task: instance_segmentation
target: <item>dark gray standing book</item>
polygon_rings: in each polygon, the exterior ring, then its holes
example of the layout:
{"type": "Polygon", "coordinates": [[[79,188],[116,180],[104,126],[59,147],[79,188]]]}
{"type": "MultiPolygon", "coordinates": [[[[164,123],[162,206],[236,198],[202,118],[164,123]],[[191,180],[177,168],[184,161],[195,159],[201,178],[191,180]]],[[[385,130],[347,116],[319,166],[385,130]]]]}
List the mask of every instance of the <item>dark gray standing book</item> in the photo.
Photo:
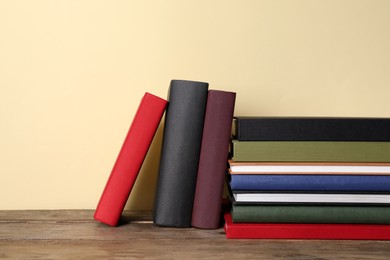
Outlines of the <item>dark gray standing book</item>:
{"type": "Polygon", "coordinates": [[[233,134],[237,140],[244,141],[390,141],[390,118],[348,117],[281,117],[237,116],[234,121],[233,134]]]}
{"type": "Polygon", "coordinates": [[[178,80],[172,80],[170,86],[168,97],[169,103],[166,112],[163,140],[160,165],[153,216],[154,223],[161,226],[176,227],[190,227],[199,159],[205,113],[208,91],[208,83],[202,82],[178,80]]]}

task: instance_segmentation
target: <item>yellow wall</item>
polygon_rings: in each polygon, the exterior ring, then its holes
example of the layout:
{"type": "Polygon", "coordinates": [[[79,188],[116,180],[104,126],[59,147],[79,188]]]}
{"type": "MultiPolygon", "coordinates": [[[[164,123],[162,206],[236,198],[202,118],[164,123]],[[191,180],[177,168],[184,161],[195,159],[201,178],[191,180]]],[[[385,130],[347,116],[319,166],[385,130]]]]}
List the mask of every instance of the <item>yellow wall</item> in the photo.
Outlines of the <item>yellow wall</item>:
{"type": "MultiPolygon", "coordinates": [[[[0,209],[38,209],[95,208],[141,97],[147,91],[166,98],[170,79],[174,78],[208,81],[211,89],[237,91],[236,115],[353,116],[371,116],[390,117],[390,1],[360,0],[267,0],[169,1],[143,0],[135,1],[105,0],[15,0],[0,2],[0,209]]],[[[152,208],[157,167],[162,132],[160,128],[127,207],[133,209],[148,209],[152,208]]]]}

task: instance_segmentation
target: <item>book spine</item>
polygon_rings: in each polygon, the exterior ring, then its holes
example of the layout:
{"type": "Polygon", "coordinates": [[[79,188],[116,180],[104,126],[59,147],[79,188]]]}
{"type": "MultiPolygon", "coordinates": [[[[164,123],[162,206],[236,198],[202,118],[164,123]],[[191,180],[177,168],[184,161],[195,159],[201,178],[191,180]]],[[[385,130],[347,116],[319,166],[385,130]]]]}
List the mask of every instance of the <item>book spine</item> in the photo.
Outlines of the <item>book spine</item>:
{"type": "Polygon", "coordinates": [[[95,211],[94,218],[99,221],[112,226],[116,226],[119,220],[135,181],[154,136],[166,107],[167,101],[146,92],[141,101],[130,127],[107,182],[95,211]]]}
{"type": "Polygon", "coordinates": [[[390,207],[382,206],[335,206],[295,205],[233,205],[232,214],[233,222],[238,223],[242,222],[247,223],[253,223],[257,222],[268,223],[319,223],[346,224],[390,224],[390,207]]]}
{"type": "Polygon", "coordinates": [[[180,227],[190,227],[198,166],[207,98],[208,90],[208,83],[191,81],[176,80],[172,80],[170,85],[169,96],[169,103],[166,114],[164,133],[159,173],[153,217],[154,223],[161,226],[180,227]]]}
{"type": "Polygon", "coordinates": [[[238,140],[247,141],[390,141],[390,120],[385,118],[293,118],[251,117],[235,117],[235,127],[234,131],[238,140]]]}
{"type": "Polygon", "coordinates": [[[298,141],[294,142],[284,141],[243,141],[233,140],[233,161],[252,161],[295,162],[299,161],[304,162],[390,162],[390,142],[328,142],[298,141]]]}
{"type": "Polygon", "coordinates": [[[390,239],[390,225],[354,224],[300,224],[278,223],[233,223],[229,212],[224,214],[225,222],[224,228],[227,239],[337,239],[360,240],[386,240],[390,239]]]}
{"type": "Polygon", "coordinates": [[[264,174],[258,175],[253,174],[249,175],[239,174],[241,175],[233,175],[229,176],[230,180],[230,186],[232,190],[277,191],[355,191],[390,192],[390,175],[281,175],[275,175],[277,174],[268,175],[264,174]]]}
{"type": "Polygon", "coordinates": [[[201,148],[194,201],[192,216],[192,226],[199,228],[212,229],[218,228],[220,223],[220,216],[225,174],[227,167],[227,163],[229,147],[232,121],[236,94],[232,92],[219,91],[215,90],[210,90],[208,94],[201,148]]]}
{"type": "Polygon", "coordinates": [[[339,174],[352,175],[390,175],[390,163],[376,163],[362,162],[358,163],[334,162],[314,162],[310,163],[306,162],[235,162],[229,159],[229,173],[232,174],[309,174],[316,174],[335,175],[339,174]]]}

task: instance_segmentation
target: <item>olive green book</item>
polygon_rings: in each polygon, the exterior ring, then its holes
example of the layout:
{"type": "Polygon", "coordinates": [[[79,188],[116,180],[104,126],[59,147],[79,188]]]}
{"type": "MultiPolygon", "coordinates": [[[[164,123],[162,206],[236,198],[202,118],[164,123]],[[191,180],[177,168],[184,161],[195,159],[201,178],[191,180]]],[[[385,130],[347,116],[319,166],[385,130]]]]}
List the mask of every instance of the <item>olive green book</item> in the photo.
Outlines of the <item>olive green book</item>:
{"type": "Polygon", "coordinates": [[[233,222],[245,222],[252,223],[256,222],[263,223],[315,223],[348,224],[390,224],[390,207],[386,206],[376,206],[358,205],[354,206],[344,205],[234,205],[233,203],[232,214],[233,222]]]}
{"type": "Polygon", "coordinates": [[[235,161],[269,161],[276,162],[280,161],[291,162],[295,161],[308,162],[390,162],[390,142],[373,142],[331,141],[243,141],[233,140],[233,155],[232,159],[235,161]]]}

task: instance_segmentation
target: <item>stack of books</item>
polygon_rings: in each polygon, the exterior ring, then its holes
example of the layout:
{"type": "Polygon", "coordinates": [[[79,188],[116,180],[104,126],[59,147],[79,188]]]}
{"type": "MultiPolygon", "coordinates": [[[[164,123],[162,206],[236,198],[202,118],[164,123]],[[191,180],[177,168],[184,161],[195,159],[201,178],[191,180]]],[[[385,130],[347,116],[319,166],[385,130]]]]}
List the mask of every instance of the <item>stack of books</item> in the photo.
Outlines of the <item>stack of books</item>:
{"type": "Polygon", "coordinates": [[[226,238],[273,238],[296,239],[390,239],[390,119],[382,118],[325,118],[293,117],[235,117],[233,126],[232,157],[229,161],[229,186],[232,204],[231,210],[224,214],[226,238]]]}

